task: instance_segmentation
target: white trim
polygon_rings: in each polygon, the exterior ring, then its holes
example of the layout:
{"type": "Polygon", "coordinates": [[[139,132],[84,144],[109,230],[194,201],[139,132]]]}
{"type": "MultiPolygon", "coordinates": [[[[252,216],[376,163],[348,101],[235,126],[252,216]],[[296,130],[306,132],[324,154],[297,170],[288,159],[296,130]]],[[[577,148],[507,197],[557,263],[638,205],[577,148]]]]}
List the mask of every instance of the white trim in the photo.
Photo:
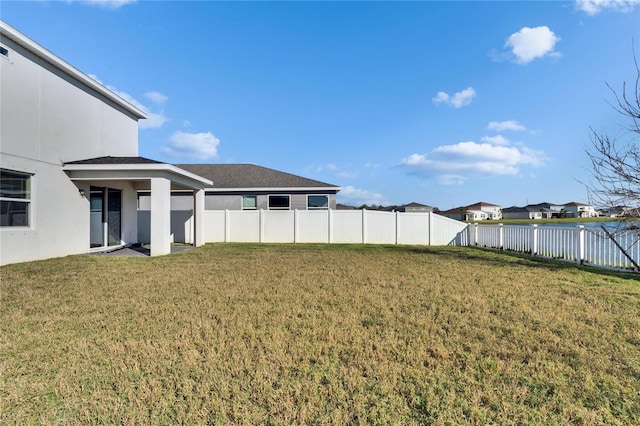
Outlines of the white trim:
{"type": "Polygon", "coordinates": [[[118,95],[57,56],[0,19],[0,34],[29,51],[61,71],[99,93],[136,116],[140,119],[144,119],[148,118],[147,113],[141,109],[133,105],[118,95]]]}

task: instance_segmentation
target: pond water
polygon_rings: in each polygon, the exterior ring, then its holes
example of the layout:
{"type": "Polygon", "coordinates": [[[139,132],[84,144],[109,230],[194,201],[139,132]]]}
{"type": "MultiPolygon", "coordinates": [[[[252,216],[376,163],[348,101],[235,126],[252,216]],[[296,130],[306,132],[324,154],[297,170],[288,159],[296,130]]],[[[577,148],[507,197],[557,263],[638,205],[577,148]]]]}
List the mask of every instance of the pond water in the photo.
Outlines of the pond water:
{"type": "Polygon", "coordinates": [[[581,225],[588,229],[594,228],[601,229],[601,225],[610,230],[621,229],[628,224],[624,222],[614,221],[609,222],[578,222],[570,223],[572,222],[556,223],[538,223],[538,226],[543,227],[576,227],[581,225]]]}

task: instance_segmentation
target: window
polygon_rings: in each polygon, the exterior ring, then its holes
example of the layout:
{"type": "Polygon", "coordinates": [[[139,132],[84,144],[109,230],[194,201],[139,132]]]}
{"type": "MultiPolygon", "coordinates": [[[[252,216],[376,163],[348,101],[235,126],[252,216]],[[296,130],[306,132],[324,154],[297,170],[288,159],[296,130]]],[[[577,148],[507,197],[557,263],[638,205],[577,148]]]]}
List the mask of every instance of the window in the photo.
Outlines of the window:
{"type": "Polygon", "coordinates": [[[245,210],[255,210],[257,207],[257,197],[255,196],[243,196],[242,199],[242,209],[245,210]]]}
{"type": "Polygon", "coordinates": [[[326,195],[308,195],[307,200],[307,209],[329,209],[329,197],[326,195]]]}
{"type": "Polygon", "coordinates": [[[8,57],[8,53],[9,53],[8,49],[4,48],[6,47],[0,46],[0,54],[3,56],[8,57]]]}
{"type": "Polygon", "coordinates": [[[269,200],[268,205],[269,209],[273,209],[288,210],[290,207],[290,199],[289,195],[269,195],[268,200],[269,200]]]}
{"type": "Polygon", "coordinates": [[[30,225],[31,185],[31,175],[23,173],[0,169],[0,226],[21,226],[25,227],[30,225]]]}

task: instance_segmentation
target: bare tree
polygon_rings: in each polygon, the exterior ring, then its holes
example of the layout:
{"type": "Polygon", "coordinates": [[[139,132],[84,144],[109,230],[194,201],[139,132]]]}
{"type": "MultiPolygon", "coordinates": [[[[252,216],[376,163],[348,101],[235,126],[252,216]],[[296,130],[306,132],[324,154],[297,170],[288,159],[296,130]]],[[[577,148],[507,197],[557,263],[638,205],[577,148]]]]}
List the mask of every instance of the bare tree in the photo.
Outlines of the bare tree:
{"type": "Polygon", "coordinates": [[[615,102],[609,104],[629,122],[624,128],[624,132],[616,137],[612,137],[605,131],[598,131],[591,128],[591,146],[587,148],[586,152],[591,162],[592,182],[587,185],[594,202],[603,208],[607,208],[618,212],[631,219],[636,219],[640,217],[640,69],[635,53],[634,60],[637,75],[633,87],[629,87],[623,82],[621,93],[616,92],[608,83],[607,86],[615,96],[615,102]]]}

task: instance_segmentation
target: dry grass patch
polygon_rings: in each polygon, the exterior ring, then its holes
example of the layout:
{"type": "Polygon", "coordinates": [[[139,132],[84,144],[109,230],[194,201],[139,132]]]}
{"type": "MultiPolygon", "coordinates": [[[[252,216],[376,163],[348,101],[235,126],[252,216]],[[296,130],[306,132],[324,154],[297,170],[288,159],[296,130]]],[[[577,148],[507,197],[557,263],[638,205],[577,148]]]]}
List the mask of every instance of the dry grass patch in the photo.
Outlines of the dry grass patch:
{"type": "Polygon", "coordinates": [[[640,284],[636,276],[577,269],[570,265],[547,263],[475,249],[362,246],[270,245],[209,245],[177,255],[155,258],[125,258],[78,256],[2,267],[0,326],[0,423],[175,423],[378,424],[515,423],[640,424],[640,284]]]}

